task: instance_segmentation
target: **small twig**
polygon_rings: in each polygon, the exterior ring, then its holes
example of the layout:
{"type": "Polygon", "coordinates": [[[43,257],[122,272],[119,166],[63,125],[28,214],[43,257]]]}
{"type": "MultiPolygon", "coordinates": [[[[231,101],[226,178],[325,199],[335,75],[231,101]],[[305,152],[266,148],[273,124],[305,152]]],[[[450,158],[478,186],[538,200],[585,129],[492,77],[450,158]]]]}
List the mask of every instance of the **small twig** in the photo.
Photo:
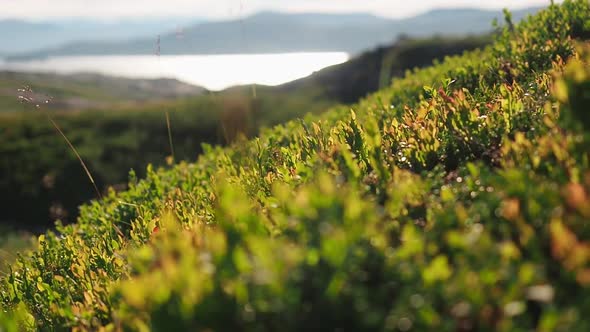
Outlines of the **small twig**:
{"type": "Polygon", "coordinates": [[[139,205],[132,203],[130,203],[119,200],[118,203],[129,206],[133,206],[134,207],[139,208],[139,205]]]}

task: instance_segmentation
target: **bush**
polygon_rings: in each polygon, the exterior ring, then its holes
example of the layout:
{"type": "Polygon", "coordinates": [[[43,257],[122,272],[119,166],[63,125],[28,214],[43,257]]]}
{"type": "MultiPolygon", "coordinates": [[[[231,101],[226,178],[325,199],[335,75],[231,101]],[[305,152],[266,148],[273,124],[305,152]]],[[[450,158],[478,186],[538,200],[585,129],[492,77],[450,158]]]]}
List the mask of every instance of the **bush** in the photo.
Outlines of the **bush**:
{"type": "Polygon", "coordinates": [[[0,294],[6,310],[24,305],[41,330],[237,330],[260,331],[274,330],[503,331],[589,331],[590,241],[587,223],[590,217],[590,175],[587,130],[574,122],[587,107],[585,89],[590,70],[585,51],[575,51],[576,37],[589,35],[590,5],[587,1],[566,0],[503,32],[491,48],[448,59],[433,67],[415,71],[349,109],[339,107],[321,116],[269,129],[258,139],[225,148],[208,148],[195,164],[180,163],[171,170],[148,170],[145,180],[131,181],[129,190],[82,207],[79,222],[39,237],[39,248],[13,266],[11,274],[2,280],[0,294]]]}
{"type": "Polygon", "coordinates": [[[111,187],[122,190],[125,186],[129,169],[134,169],[139,177],[145,176],[145,165],[166,166],[171,153],[164,110],[169,112],[176,160],[194,161],[202,151],[201,144],[225,145],[258,134],[261,128],[268,127],[309,114],[318,114],[338,103],[355,101],[378,88],[380,83],[403,75],[404,70],[426,65],[449,54],[456,54],[490,43],[488,36],[465,38],[440,38],[401,41],[390,47],[370,51],[344,64],[331,67],[307,78],[278,87],[254,87],[235,87],[225,91],[172,101],[136,105],[123,99],[144,98],[147,92],[133,93],[128,87],[138,82],[122,79],[100,78],[101,84],[78,77],[65,78],[53,75],[21,74],[7,73],[8,79],[3,83],[0,74],[0,85],[14,88],[19,80],[31,82],[31,92],[24,93],[33,98],[42,93],[91,97],[95,100],[112,100],[113,104],[100,109],[56,111],[63,103],[53,101],[36,110],[35,103],[18,105],[21,113],[1,113],[18,100],[13,96],[0,97],[0,167],[0,200],[11,207],[0,216],[0,222],[41,234],[58,219],[65,223],[74,222],[78,215],[78,206],[97,197],[96,193],[76,158],[46,118],[46,111],[53,116],[77,148],[90,169],[101,191],[111,187]],[[85,89],[79,90],[79,84],[86,85],[85,89]]]}

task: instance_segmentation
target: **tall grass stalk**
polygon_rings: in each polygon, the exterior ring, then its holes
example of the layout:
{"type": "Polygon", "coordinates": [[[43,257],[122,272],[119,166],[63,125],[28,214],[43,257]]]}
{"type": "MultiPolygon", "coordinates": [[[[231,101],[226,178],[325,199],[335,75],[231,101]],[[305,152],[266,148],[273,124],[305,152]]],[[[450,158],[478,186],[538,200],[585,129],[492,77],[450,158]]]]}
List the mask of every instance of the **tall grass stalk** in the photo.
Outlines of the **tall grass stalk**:
{"type": "MultiPolygon", "coordinates": [[[[59,126],[51,116],[47,113],[47,118],[63,138],[66,142],[77,158],[94,188],[96,192],[99,199],[102,199],[102,195],[89,169],[77,150],[59,126]]],[[[124,233],[122,231],[117,225],[113,224],[112,226],[116,232],[119,236],[124,237],[124,233]]]]}
{"type": "MultiPolygon", "coordinates": [[[[89,169],[79,153],[75,147],[65,134],[57,123],[51,116],[49,113],[45,113],[48,120],[65,141],[78,160],[86,174],[94,189],[99,199],[102,199],[102,195],[89,169]]],[[[33,94],[33,90],[28,86],[24,86],[19,92],[32,94],[31,96],[21,95],[18,97],[20,101],[33,105],[36,110],[41,110],[40,105],[36,103],[33,94]]],[[[45,104],[48,104],[51,98],[50,96],[49,99],[45,100],[45,104]]]]}
{"type": "Polygon", "coordinates": [[[80,163],[98,196],[101,200],[102,196],[90,171],[86,164],[80,155],[77,150],[59,126],[51,116],[47,113],[47,118],[56,130],[63,138],[74,154],[80,163]]]}
{"type": "MultiPolygon", "coordinates": [[[[173,163],[175,160],[175,153],[173,144],[172,135],[171,125],[169,111],[165,109],[166,127],[167,125],[168,138],[170,147],[170,151],[173,163]]],[[[161,36],[159,35],[157,36],[156,45],[156,55],[158,59],[158,64],[160,63],[161,49],[161,36]]]]}
{"type": "Polygon", "coordinates": [[[166,109],[165,113],[168,136],[170,148],[172,160],[174,163],[175,159],[175,153],[173,143],[171,125],[169,111],[167,110],[166,109]]]}

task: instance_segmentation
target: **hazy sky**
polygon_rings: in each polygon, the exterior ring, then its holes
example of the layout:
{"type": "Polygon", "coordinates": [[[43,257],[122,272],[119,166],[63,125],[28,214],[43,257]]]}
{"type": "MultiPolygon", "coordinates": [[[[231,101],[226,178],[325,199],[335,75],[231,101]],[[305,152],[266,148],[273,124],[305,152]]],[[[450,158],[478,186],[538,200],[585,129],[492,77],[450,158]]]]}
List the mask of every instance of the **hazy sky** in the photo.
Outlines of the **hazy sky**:
{"type": "Polygon", "coordinates": [[[508,7],[512,9],[549,4],[550,0],[0,0],[0,18],[48,19],[62,17],[91,17],[105,19],[111,19],[127,17],[143,17],[148,16],[155,17],[178,16],[212,18],[226,18],[245,15],[262,10],[333,12],[370,12],[381,16],[396,17],[402,17],[411,15],[435,8],[463,7],[498,8],[508,7]]]}

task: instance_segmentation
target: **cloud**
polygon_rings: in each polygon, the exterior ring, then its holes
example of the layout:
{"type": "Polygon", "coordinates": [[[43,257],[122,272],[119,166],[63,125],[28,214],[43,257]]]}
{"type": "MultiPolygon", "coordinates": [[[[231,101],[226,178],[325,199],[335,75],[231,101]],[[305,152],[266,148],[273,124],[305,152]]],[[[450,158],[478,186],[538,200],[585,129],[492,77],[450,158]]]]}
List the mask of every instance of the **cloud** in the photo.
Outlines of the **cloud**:
{"type": "Polygon", "coordinates": [[[548,0],[432,0],[407,1],[403,0],[49,0],[0,0],[1,11],[0,17],[39,19],[44,19],[64,17],[87,17],[107,19],[113,19],[125,17],[165,17],[174,16],[216,18],[225,18],[245,15],[262,10],[274,10],[304,12],[314,11],[331,12],[370,12],[378,15],[392,17],[403,17],[435,8],[451,7],[516,8],[538,5],[549,5],[548,0]]]}

